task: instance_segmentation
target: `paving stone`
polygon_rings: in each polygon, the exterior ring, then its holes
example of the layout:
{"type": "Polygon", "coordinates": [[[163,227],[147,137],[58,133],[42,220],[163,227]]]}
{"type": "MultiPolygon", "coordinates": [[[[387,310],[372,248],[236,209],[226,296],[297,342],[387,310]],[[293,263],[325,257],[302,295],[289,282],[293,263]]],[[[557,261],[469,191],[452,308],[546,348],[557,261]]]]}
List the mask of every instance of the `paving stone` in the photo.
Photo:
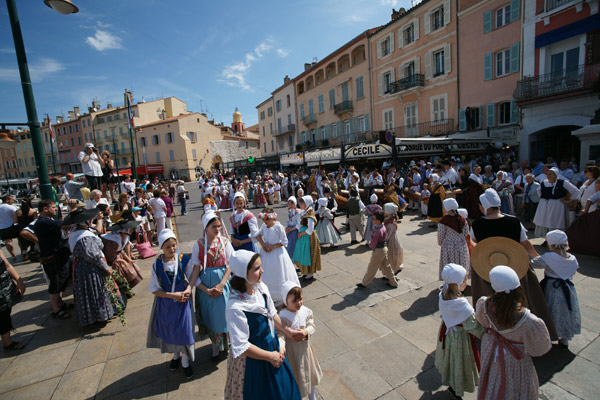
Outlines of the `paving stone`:
{"type": "Polygon", "coordinates": [[[359,310],[331,320],[325,323],[333,332],[339,338],[352,348],[355,349],[362,345],[373,341],[391,332],[391,330],[369,315],[359,310]]]}
{"type": "Polygon", "coordinates": [[[328,295],[334,293],[334,291],[319,280],[321,276],[319,274],[319,279],[310,282],[304,283],[300,282],[303,286],[303,301],[305,302],[328,295]]]}
{"type": "Polygon", "coordinates": [[[95,396],[98,385],[100,381],[105,364],[103,362],[98,364],[94,365],[63,375],[57,388],[56,389],[52,398],[58,400],[62,399],[79,400],[79,399],[84,400],[95,396]]]}
{"type": "Polygon", "coordinates": [[[314,315],[318,315],[319,319],[325,322],[333,318],[358,310],[352,303],[344,299],[339,295],[334,293],[305,303],[308,308],[312,309],[314,315]]]}
{"type": "Polygon", "coordinates": [[[569,340],[569,351],[573,352],[574,354],[578,354],[593,341],[599,337],[598,332],[594,332],[584,328],[581,329],[581,334],[576,335],[573,339],[569,340]]]}
{"type": "Polygon", "coordinates": [[[79,342],[76,350],[66,370],[67,373],[79,370],[96,364],[105,362],[108,358],[113,339],[112,333],[105,336],[84,336],[79,342]]]}
{"type": "Polygon", "coordinates": [[[78,344],[72,344],[70,345],[61,347],[42,352],[20,356],[13,361],[2,375],[2,379],[0,379],[0,393],[2,393],[17,389],[24,386],[43,381],[59,376],[63,374],[78,344]]]}
{"type": "Polygon", "coordinates": [[[579,353],[580,356],[584,358],[597,364],[600,364],[600,340],[597,336],[596,339],[592,342],[579,353]]]}
{"type": "Polygon", "coordinates": [[[166,387],[166,379],[160,379],[150,383],[138,386],[130,390],[108,398],[111,400],[135,400],[139,399],[150,400],[163,400],[167,398],[166,387]]]}
{"type": "Polygon", "coordinates": [[[582,328],[584,328],[596,332],[600,332],[600,319],[598,316],[599,312],[595,309],[582,304],[580,304],[580,309],[582,321],[582,328]]]}
{"type": "Polygon", "coordinates": [[[356,287],[354,286],[362,280],[357,277],[353,276],[346,272],[339,272],[339,273],[322,278],[319,278],[320,281],[335,292],[339,291],[346,288],[356,287]]]}
{"type": "Polygon", "coordinates": [[[600,380],[597,378],[600,377],[600,365],[591,362],[580,357],[575,357],[572,362],[567,365],[560,371],[553,375],[550,381],[563,389],[571,393],[575,393],[583,399],[591,399],[596,398],[600,392],[600,380]]]}
{"type": "Polygon", "coordinates": [[[539,394],[539,399],[544,400],[579,400],[580,398],[567,391],[551,382],[547,382],[540,387],[539,394]]]}
{"type": "Polygon", "coordinates": [[[315,325],[316,331],[314,335],[309,338],[319,361],[321,362],[337,356],[351,350],[350,347],[336,336],[327,325],[315,317],[315,325]]]}
{"type": "Polygon", "coordinates": [[[391,391],[378,398],[377,400],[407,400],[396,390],[391,390],[391,391]]]}
{"type": "Polygon", "coordinates": [[[447,387],[443,387],[441,384],[441,378],[436,368],[431,368],[426,371],[421,373],[398,388],[397,391],[407,399],[442,399],[447,400],[451,398],[447,391],[447,387]]]}
{"type": "Polygon", "coordinates": [[[372,306],[386,300],[391,297],[385,292],[379,291],[374,288],[372,283],[367,289],[364,289],[356,287],[343,289],[337,293],[342,296],[344,299],[352,303],[360,309],[372,306]]]}
{"type": "Polygon", "coordinates": [[[322,381],[318,387],[319,393],[324,400],[335,399],[375,399],[390,391],[393,388],[384,380],[363,360],[355,352],[348,352],[320,363],[324,374],[322,381]]]}
{"type": "Polygon", "coordinates": [[[54,392],[60,381],[61,377],[57,377],[50,379],[26,386],[20,387],[20,388],[6,393],[2,393],[0,396],[3,400],[32,400],[30,399],[42,400],[51,399],[54,392]]]}
{"type": "Polygon", "coordinates": [[[112,343],[108,358],[111,359],[119,357],[142,350],[146,348],[146,337],[148,330],[147,325],[138,325],[131,327],[128,326],[125,330],[115,333],[112,343]]]}

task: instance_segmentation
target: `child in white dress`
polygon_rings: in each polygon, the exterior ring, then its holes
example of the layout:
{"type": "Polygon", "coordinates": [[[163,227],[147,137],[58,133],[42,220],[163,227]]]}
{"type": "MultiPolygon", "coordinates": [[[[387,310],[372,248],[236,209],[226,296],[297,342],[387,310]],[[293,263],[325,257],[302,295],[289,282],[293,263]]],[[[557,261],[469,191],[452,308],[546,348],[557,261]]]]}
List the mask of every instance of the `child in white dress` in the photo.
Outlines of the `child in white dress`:
{"type": "Polygon", "coordinates": [[[315,333],[315,328],[312,310],[303,305],[302,290],[300,286],[293,282],[289,281],[284,283],[281,293],[285,307],[280,311],[279,315],[283,326],[295,330],[299,329],[303,332],[304,338],[298,341],[288,337],[283,333],[278,330],[278,336],[281,350],[284,351],[289,363],[303,398],[308,396],[310,400],[316,400],[315,388],[319,383],[323,375],[322,371],[309,338],[315,333]]]}
{"type": "Polygon", "coordinates": [[[287,252],[286,247],[288,242],[285,229],[277,220],[277,215],[272,208],[265,208],[259,217],[264,223],[258,231],[253,235],[261,245],[260,254],[262,261],[264,272],[262,279],[269,289],[272,294],[273,300],[276,306],[280,306],[283,302],[281,295],[281,285],[287,281],[291,281],[300,286],[295,267],[287,252]]]}
{"type": "Polygon", "coordinates": [[[327,198],[320,198],[318,201],[318,209],[316,215],[319,221],[316,228],[318,238],[321,245],[326,244],[331,244],[331,247],[336,247],[336,244],[341,242],[342,240],[341,236],[337,229],[333,224],[333,213],[327,208],[328,200],[327,198]]]}
{"type": "Polygon", "coordinates": [[[423,189],[421,192],[421,209],[422,215],[426,217],[428,212],[428,206],[429,198],[431,194],[429,190],[429,184],[424,182],[423,189]]]}

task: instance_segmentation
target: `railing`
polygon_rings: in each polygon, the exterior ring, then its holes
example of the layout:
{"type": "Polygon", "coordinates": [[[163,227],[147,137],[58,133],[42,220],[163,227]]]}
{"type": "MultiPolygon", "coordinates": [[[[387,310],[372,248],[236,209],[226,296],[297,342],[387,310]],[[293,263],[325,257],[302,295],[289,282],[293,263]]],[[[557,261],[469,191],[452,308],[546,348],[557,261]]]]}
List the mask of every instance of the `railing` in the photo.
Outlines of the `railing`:
{"type": "Polygon", "coordinates": [[[334,105],[334,113],[336,114],[340,114],[348,112],[351,112],[353,109],[353,105],[352,100],[347,100],[334,105]]]}
{"type": "Polygon", "coordinates": [[[396,93],[415,87],[424,87],[424,74],[414,74],[407,77],[391,83],[389,88],[386,94],[392,94],[396,93]]]}
{"type": "Polygon", "coordinates": [[[308,114],[310,115],[306,115],[302,118],[303,124],[308,126],[309,125],[314,124],[316,123],[316,119],[314,114],[308,114]]]}
{"type": "Polygon", "coordinates": [[[439,136],[446,135],[455,132],[454,119],[444,119],[442,120],[432,121],[398,127],[394,128],[396,138],[408,137],[439,136]]]}
{"type": "Polygon", "coordinates": [[[546,0],[546,11],[549,11],[567,3],[574,1],[572,0],[546,0]]]}
{"type": "Polygon", "coordinates": [[[275,132],[273,136],[276,136],[284,134],[291,132],[295,132],[296,128],[295,124],[290,124],[286,126],[283,126],[275,132]]]}
{"type": "Polygon", "coordinates": [[[591,88],[598,78],[600,69],[600,65],[589,66],[581,65],[577,67],[547,74],[531,77],[526,77],[521,81],[518,82],[513,97],[518,100],[526,100],[555,95],[578,90],[591,88]]]}

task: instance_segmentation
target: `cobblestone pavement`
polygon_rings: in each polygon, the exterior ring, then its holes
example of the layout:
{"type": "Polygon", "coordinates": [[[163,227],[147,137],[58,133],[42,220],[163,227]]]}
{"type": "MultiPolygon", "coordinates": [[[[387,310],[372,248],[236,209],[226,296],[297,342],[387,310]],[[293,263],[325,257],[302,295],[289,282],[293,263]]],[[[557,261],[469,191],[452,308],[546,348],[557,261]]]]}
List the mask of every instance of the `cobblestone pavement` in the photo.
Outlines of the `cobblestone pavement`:
{"type": "MultiPolygon", "coordinates": [[[[379,275],[368,290],[356,290],[355,285],[362,277],[370,255],[365,245],[349,245],[349,234],[343,234],[344,244],[335,249],[323,249],[323,270],[316,275],[317,280],[305,286],[305,304],[313,310],[316,318],[316,334],[311,338],[325,375],[317,393],[323,399],[450,399],[433,364],[436,337],[440,321],[437,309],[439,247],[436,242],[436,233],[423,218],[408,213],[398,227],[405,249],[405,268],[399,276],[399,288],[393,289],[386,286],[379,275]]],[[[17,331],[13,337],[28,344],[22,351],[0,353],[0,399],[158,399],[222,399],[227,362],[213,363],[210,359],[210,344],[208,340],[196,342],[195,378],[187,381],[181,371],[168,371],[169,356],[144,346],[153,295],[147,291],[152,259],[139,261],[145,280],[134,289],[136,295],[130,302],[126,311],[127,327],[122,327],[116,319],[105,326],[81,329],[74,318],[64,321],[51,320],[45,282],[39,265],[16,263],[27,287],[25,301],[14,307],[12,314],[17,331]]],[[[541,399],[593,399],[600,393],[600,304],[600,263],[598,258],[579,256],[581,267],[574,280],[579,295],[583,325],[582,333],[571,341],[569,351],[559,350],[556,344],[548,354],[535,360],[541,386],[541,399]]],[[[176,217],[182,251],[190,251],[194,240],[201,236],[199,195],[194,185],[189,184],[192,199],[187,217],[176,217]]],[[[285,208],[277,207],[282,222],[285,218],[285,208]]],[[[464,399],[475,399],[475,394],[467,394],[464,399]]]]}

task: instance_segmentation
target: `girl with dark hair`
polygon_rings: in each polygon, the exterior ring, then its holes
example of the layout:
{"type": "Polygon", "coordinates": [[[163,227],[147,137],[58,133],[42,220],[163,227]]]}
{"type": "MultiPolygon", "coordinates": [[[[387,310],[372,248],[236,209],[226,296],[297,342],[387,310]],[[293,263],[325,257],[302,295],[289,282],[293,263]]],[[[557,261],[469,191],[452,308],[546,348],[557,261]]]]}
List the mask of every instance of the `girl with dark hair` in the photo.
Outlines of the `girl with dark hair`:
{"type": "Polygon", "coordinates": [[[443,206],[444,210],[447,214],[440,220],[438,227],[438,245],[440,245],[439,274],[438,279],[442,280],[442,271],[445,265],[452,263],[464,266],[470,275],[470,257],[466,239],[469,232],[469,227],[464,217],[458,213],[458,204],[456,200],[452,198],[448,198],[443,201],[443,206]]]}

